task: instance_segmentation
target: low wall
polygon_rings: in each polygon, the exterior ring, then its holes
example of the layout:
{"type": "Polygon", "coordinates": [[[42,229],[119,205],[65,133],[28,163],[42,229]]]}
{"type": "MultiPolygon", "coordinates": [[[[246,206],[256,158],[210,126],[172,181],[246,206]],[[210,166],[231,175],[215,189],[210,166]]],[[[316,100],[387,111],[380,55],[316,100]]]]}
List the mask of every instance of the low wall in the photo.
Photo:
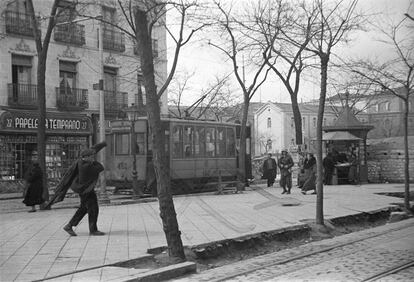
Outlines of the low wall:
{"type": "MultiPolygon", "coordinates": [[[[367,140],[368,146],[367,152],[368,156],[368,181],[372,183],[380,183],[389,182],[400,183],[404,182],[404,170],[405,162],[403,138],[401,137],[392,137],[394,138],[372,139],[367,140]]],[[[414,183],[414,136],[409,136],[409,161],[410,183],[414,183]]]]}

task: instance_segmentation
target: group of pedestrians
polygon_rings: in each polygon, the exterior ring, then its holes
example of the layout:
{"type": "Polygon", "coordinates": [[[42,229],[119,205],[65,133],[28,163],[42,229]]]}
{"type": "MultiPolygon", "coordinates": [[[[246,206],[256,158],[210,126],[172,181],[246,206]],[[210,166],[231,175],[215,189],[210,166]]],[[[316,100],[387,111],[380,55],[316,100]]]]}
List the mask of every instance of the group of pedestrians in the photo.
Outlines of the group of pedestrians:
{"type": "MultiPolygon", "coordinates": [[[[267,159],[264,161],[262,169],[263,173],[263,178],[267,179],[267,187],[273,187],[277,173],[277,168],[278,166],[281,174],[280,181],[280,185],[283,189],[282,194],[290,194],[292,185],[292,168],[294,164],[292,158],[288,153],[287,150],[282,150],[280,158],[276,161],[269,152],[267,159]]],[[[312,194],[316,194],[317,164],[316,159],[313,153],[309,152],[300,155],[298,164],[299,170],[298,175],[297,186],[301,189],[301,193],[305,195],[312,190],[312,194]]],[[[331,185],[335,167],[336,161],[332,153],[330,151],[323,160],[324,176],[324,185],[331,185]]],[[[352,179],[355,179],[356,172],[354,168],[357,165],[350,165],[350,183],[353,184],[352,179]]],[[[356,162],[356,158],[351,156],[352,164],[356,162]]]]}
{"type": "Polygon", "coordinates": [[[277,174],[277,168],[279,168],[281,175],[279,184],[283,189],[282,194],[290,194],[292,186],[292,168],[294,164],[292,157],[289,155],[287,150],[282,150],[281,155],[277,162],[272,158],[272,154],[269,152],[267,159],[264,161],[262,169],[263,173],[263,178],[267,179],[267,187],[273,187],[277,174]]]}

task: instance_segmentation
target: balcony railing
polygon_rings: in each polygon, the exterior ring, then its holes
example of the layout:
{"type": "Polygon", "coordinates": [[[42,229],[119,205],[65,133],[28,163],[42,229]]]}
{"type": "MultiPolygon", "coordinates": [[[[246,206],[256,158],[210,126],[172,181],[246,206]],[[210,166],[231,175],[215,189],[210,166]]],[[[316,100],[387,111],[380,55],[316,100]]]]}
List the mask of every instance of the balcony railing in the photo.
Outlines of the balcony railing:
{"type": "Polygon", "coordinates": [[[104,109],[105,113],[117,113],[122,110],[128,107],[128,93],[126,92],[106,91],[104,91],[104,109]]]}
{"type": "Polygon", "coordinates": [[[60,24],[62,25],[58,25],[55,27],[54,36],[54,40],[58,42],[61,42],[73,44],[81,46],[85,44],[85,36],[84,25],[74,24],[60,24]]]}
{"type": "MultiPolygon", "coordinates": [[[[6,9],[5,14],[6,31],[8,34],[12,34],[28,36],[33,37],[33,24],[31,23],[31,19],[29,14],[21,13],[13,11],[7,10],[6,9]]],[[[40,33],[40,29],[38,29],[39,31],[40,33]]]]}
{"type": "Polygon", "coordinates": [[[113,29],[104,28],[103,31],[103,47],[105,50],[109,50],[121,52],[124,52],[125,50],[124,34],[120,32],[113,29]]]}
{"type": "Polygon", "coordinates": [[[8,84],[8,102],[9,106],[19,108],[37,108],[38,103],[37,94],[37,85],[27,84],[14,84],[10,83],[12,84],[8,84]]]}
{"type": "Polygon", "coordinates": [[[61,110],[69,110],[74,111],[79,110],[77,111],[83,110],[88,108],[88,93],[87,89],[82,89],[66,87],[56,87],[57,107],[61,110]]]}

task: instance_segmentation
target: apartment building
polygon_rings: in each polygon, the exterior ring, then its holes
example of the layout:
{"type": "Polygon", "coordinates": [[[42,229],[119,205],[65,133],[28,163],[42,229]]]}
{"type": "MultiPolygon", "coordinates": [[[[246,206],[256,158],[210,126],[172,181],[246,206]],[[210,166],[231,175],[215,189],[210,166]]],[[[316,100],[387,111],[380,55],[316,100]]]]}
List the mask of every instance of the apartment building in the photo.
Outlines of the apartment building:
{"type": "MultiPolygon", "coordinates": [[[[77,157],[82,148],[87,147],[92,143],[99,139],[99,131],[100,91],[92,86],[98,83],[103,69],[105,127],[110,130],[111,120],[118,119],[123,110],[132,104],[145,103],[145,92],[142,85],[142,75],[134,41],[111,25],[101,23],[95,19],[82,19],[76,16],[75,9],[80,9],[70,1],[61,1],[59,8],[63,11],[57,19],[58,23],[53,31],[47,57],[46,78],[46,153],[47,172],[49,179],[59,179],[62,173],[77,157]],[[101,60],[99,49],[99,29],[102,25],[103,59],[101,60]]],[[[37,151],[37,129],[39,121],[37,94],[37,72],[38,59],[33,33],[35,27],[39,30],[44,37],[53,0],[34,1],[36,15],[41,19],[38,27],[33,26],[28,13],[26,0],[11,0],[0,3],[0,179],[7,180],[22,179],[28,159],[37,151]]],[[[158,26],[153,33],[153,53],[156,71],[157,84],[160,85],[167,75],[166,44],[166,35],[165,28],[158,26]]],[[[82,7],[82,13],[92,16],[102,15],[106,21],[122,24],[125,20],[116,6],[116,1],[103,0],[100,5],[94,4],[82,7]]],[[[167,93],[160,100],[162,114],[167,114],[167,93]]]]}

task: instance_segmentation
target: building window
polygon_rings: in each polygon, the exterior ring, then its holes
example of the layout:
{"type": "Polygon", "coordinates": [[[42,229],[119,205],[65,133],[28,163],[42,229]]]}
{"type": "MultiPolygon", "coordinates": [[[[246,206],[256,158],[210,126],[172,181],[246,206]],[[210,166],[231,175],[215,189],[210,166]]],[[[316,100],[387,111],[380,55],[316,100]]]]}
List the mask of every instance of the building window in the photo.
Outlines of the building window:
{"type": "Polygon", "coordinates": [[[153,57],[156,58],[159,56],[158,45],[158,39],[152,39],[152,43],[153,57]]]}
{"type": "MultiPolygon", "coordinates": [[[[317,122],[317,118],[315,117],[313,117],[313,127],[316,128],[317,122]]],[[[324,120],[325,120],[325,119],[324,118],[324,120]]]]}
{"type": "Polygon", "coordinates": [[[294,121],[294,117],[291,117],[291,128],[294,128],[295,124],[294,121]]]}
{"type": "Polygon", "coordinates": [[[59,61],[59,72],[60,82],[59,80],[60,93],[68,95],[73,94],[73,93],[72,89],[76,88],[76,80],[77,74],[76,67],[76,63],[61,61],[59,61]]]}
{"type": "Polygon", "coordinates": [[[305,130],[306,128],[306,119],[304,116],[302,119],[302,130],[305,130]]]}
{"type": "Polygon", "coordinates": [[[271,118],[269,118],[271,117],[267,118],[267,128],[271,128],[272,124],[271,123],[271,118]]]}
{"type": "Polygon", "coordinates": [[[117,133],[119,134],[115,134],[115,154],[118,155],[127,155],[129,154],[130,142],[130,137],[129,133],[117,133]]]}
{"type": "Polygon", "coordinates": [[[115,92],[117,91],[117,69],[112,68],[108,67],[104,67],[104,80],[105,84],[104,86],[105,90],[115,92]]]}
{"type": "Polygon", "coordinates": [[[391,109],[391,103],[389,102],[385,102],[385,109],[386,111],[390,111],[391,109]]]}
{"type": "Polygon", "coordinates": [[[145,144],[145,133],[135,133],[136,139],[136,154],[139,155],[144,155],[146,151],[145,144]]]}
{"type": "Polygon", "coordinates": [[[267,151],[271,151],[272,149],[272,140],[270,139],[268,139],[266,143],[266,147],[267,151]]]}

